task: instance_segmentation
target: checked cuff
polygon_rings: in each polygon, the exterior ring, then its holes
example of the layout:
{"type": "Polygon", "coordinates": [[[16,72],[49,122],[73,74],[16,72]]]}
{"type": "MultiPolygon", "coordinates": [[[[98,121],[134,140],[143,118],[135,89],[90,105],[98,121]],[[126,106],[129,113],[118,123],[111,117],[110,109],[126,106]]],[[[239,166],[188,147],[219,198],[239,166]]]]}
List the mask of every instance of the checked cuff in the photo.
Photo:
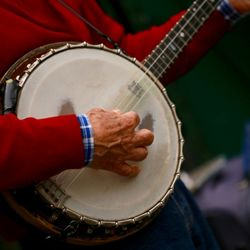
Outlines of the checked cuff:
{"type": "Polygon", "coordinates": [[[82,141],[84,146],[84,164],[85,166],[89,164],[93,160],[94,146],[94,139],[93,134],[92,127],[86,114],[81,114],[77,116],[77,117],[80,124],[81,133],[82,137],[82,141]]]}

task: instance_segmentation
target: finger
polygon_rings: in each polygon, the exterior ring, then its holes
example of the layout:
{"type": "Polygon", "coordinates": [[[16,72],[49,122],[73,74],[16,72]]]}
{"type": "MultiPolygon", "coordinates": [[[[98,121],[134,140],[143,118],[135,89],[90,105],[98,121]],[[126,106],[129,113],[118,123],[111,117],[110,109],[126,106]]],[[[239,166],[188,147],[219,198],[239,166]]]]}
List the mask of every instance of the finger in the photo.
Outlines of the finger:
{"type": "Polygon", "coordinates": [[[119,109],[116,109],[112,110],[112,111],[118,114],[122,114],[122,113],[119,109]]]}
{"type": "Polygon", "coordinates": [[[126,127],[131,129],[132,130],[133,130],[139,125],[140,121],[139,115],[135,112],[134,111],[130,111],[125,113],[122,115],[122,120],[123,120],[126,127]]]}
{"type": "Polygon", "coordinates": [[[125,155],[123,159],[126,160],[136,161],[140,161],[144,160],[147,156],[148,155],[148,151],[146,147],[139,147],[135,148],[129,152],[129,153],[125,155]]]}
{"type": "Polygon", "coordinates": [[[142,130],[139,130],[130,135],[123,138],[122,137],[121,144],[123,149],[127,152],[137,147],[143,147],[151,145],[154,139],[154,135],[150,130],[144,129],[140,129],[142,130]]]}
{"type": "Polygon", "coordinates": [[[152,144],[154,139],[154,135],[150,130],[146,129],[143,129],[136,131],[134,136],[131,142],[135,147],[142,146],[148,146],[152,144]]]}
{"type": "Polygon", "coordinates": [[[112,167],[112,171],[122,176],[133,177],[139,174],[140,170],[141,169],[137,166],[134,166],[130,165],[125,162],[113,168],[112,167]]]}

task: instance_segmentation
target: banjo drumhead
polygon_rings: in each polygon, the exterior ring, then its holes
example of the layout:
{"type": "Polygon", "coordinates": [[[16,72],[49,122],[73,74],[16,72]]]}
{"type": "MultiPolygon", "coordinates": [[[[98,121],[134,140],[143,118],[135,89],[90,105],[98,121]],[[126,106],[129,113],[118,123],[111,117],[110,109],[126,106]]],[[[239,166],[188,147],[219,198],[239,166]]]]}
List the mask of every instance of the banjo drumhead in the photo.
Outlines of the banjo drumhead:
{"type": "MultiPolygon", "coordinates": [[[[67,170],[50,179],[60,188],[67,198],[60,202],[60,206],[68,209],[81,216],[103,221],[121,221],[131,219],[146,213],[166,199],[167,194],[172,188],[179,171],[180,163],[181,147],[180,143],[181,137],[176,116],[173,107],[161,88],[160,84],[147,75],[136,63],[132,63],[126,57],[120,56],[108,50],[89,47],[87,48],[77,48],[64,50],[42,61],[39,66],[34,68],[23,86],[18,100],[17,111],[18,118],[33,117],[40,118],[61,115],[69,113],[83,113],[94,107],[100,107],[110,109],[117,107],[123,111],[128,111],[132,107],[134,111],[138,112],[141,118],[140,128],[147,128],[153,131],[155,135],[154,143],[149,147],[149,153],[147,159],[138,164],[141,168],[140,174],[133,178],[122,177],[112,173],[100,170],[94,170],[88,167],[80,170],[67,170]],[[151,87],[147,89],[145,96],[134,105],[130,103],[133,96],[129,87],[135,80],[151,87]]],[[[75,166],[68,166],[73,169],[75,166]]]]}

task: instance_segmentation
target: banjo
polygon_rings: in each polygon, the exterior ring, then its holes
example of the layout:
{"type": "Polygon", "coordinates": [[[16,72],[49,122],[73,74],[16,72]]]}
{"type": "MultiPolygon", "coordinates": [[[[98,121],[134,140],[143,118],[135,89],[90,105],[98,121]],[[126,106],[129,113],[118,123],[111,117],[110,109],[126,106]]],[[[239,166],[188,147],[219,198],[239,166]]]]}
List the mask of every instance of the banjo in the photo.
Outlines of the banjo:
{"type": "Polygon", "coordinates": [[[184,141],[181,134],[181,123],[176,115],[175,106],[168,97],[165,89],[158,80],[165,74],[175,60],[217,6],[217,0],[196,0],[175,26],[157,46],[142,64],[135,59],[128,56],[118,49],[110,49],[102,45],[92,45],[85,42],[70,42],[50,44],[38,48],[30,52],[16,62],[7,72],[1,80],[1,84],[5,89],[3,105],[5,112],[15,112],[20,119],[27,117],[42,118],[75,112],[80,113],[87,111],[93,107],[102,107],[106,109],[117,108],[124,112],[131,110],[138,112],[141,118],[140,128],[147,128],[155,132],[154,142],[149,148],[148,158],[140,163],[141,171],[136,178],[125,178],[109,172],[87,168],[67,170],[31,187],[7,192],[3,194],[9,205],[26,221],[52,237],[57,237],[73,244],[92,245],[102,244],[121,239],[133,234],[147,225],[157,216],[173,191],[174,185],[180,174],[180,167],[184,158],[182,149],[184,141]]]}

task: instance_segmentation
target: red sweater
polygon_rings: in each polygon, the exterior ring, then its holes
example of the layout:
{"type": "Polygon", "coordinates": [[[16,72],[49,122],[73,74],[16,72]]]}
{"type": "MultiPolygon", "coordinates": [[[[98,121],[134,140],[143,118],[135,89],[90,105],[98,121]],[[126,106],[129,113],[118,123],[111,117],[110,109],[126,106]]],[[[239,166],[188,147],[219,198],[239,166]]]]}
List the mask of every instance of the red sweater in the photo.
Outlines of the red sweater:
{"type": "MultiPolygon", "coordinates": [[[[38,120],[33,118],[19,120],[13,115],[0,116],[0,190],[26,185],[46,178],[68,168],[80,168],[83,164],[84,154],[79,125],[74,115],[70,115],[59,117],[38,120]]],[[[86,41],[90,43],[100,43],[105,41],[64,7],[57,0],[12,0],[1,0],[0,5],[0,75],[4,74],[7,69],[19,58],[29,51],[42,45],[60,41],[86,41]]],[[[99,7],[94,0],[67,0],[66,2],[101,30],[120,43],[121,47],[130,55],[140,60],[144,59],[176,22],[180,17],[182,13],[175,16],[162,25],[136,34],[126,34],[123,27],[106,15],[99,7]]],[[[163,79],[165,85],[186,72],[205,54],[207,50],[217,42],[230,26],[219,12],[215,11],[209,20],[198,33],[176,62],[168,73],[167,79],[163,79]]]]}

